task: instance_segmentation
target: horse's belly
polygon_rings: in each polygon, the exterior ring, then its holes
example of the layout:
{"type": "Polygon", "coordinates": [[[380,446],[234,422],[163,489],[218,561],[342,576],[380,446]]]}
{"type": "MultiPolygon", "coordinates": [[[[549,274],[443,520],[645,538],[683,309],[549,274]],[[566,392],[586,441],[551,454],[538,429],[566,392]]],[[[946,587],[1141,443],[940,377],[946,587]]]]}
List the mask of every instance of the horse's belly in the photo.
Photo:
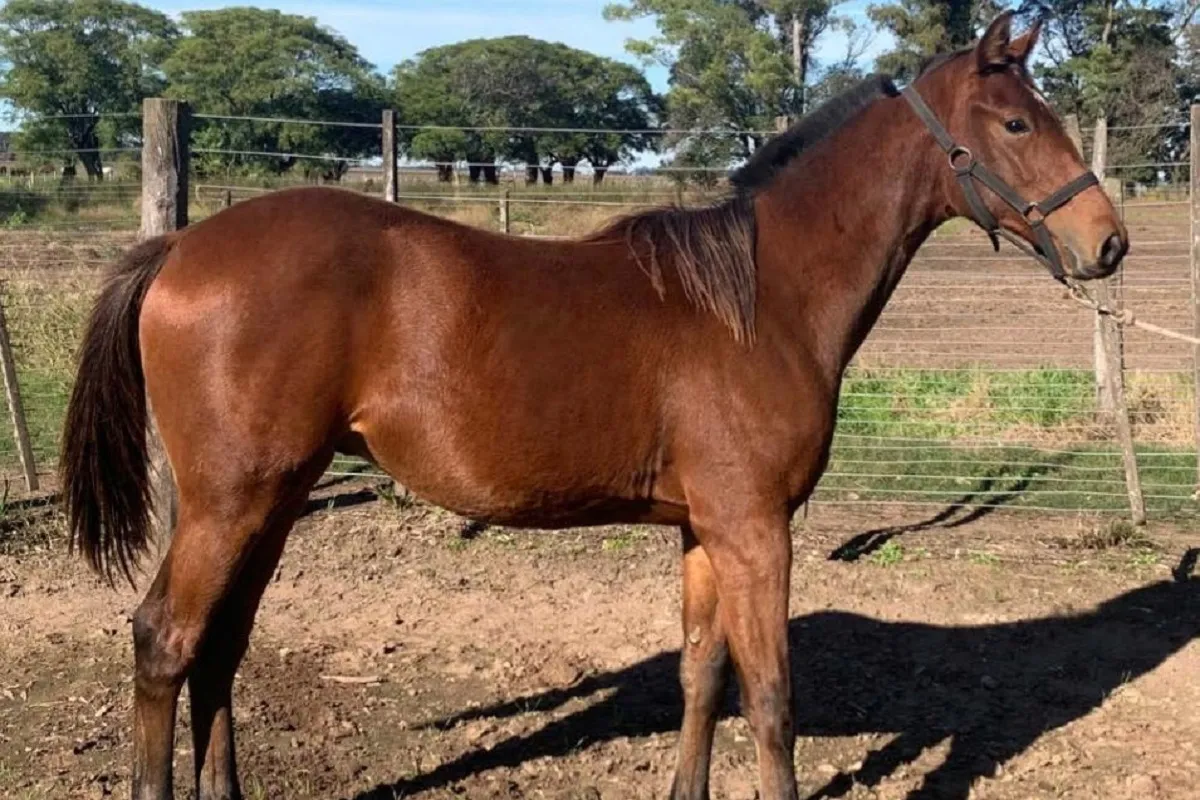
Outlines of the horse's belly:
{"type": "Polygon", "coordinates": [[[519,421],[489,414],[464,415],[452,409],[424,407],[418,414],[393,412],[375,419],[360,419],[354,426],[356,447],[345,447],[374,461],[414,494],[464,516],[495,524],[552,528],[624,522],[678,524],[686,520],[686,510],[678,493],[669,488],[674,482],[663,468],[657,442],[628,425],[608,428],[601,437],[586,433],[594,427],[556,418],[553,413],[519,421]]]}

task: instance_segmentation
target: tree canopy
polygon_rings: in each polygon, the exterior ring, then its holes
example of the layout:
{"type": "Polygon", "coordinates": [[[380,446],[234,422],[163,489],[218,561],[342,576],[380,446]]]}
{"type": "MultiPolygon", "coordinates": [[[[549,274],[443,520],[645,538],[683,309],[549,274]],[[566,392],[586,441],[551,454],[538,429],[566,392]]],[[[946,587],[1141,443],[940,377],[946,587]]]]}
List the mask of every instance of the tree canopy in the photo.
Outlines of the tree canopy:
{"type": "Polygon", "coordinates": [[[912,78],[923,60],[935,54],[965,47],[975,40],[978,34],[1003,7],[1005,0],[899,0],[899,2],[868,6],[868,18],[876,25],[892,34],[896,43],[895,48],[879,57],[876,66],[881,71],[891,73],[904,80],[912,78]]]}
{"type": "Polygon", "coordinates": [[[160,67],[179,34],[171,20],[161,13],[121,0],[9,0],[0,10],[0,96],[22,111],[53,119],[28,120],[17,143],[18,148],[75,150],[90,177],[101,178],[103,173],[102,147],[115,147],[125,133],[136,128],[136,120],[101,120],[96,114],[119,114],[137,110],[143,97],[161,93],[164,83],[160,67]]]}
{"type": "MultiPolygon", "coordinates": [[[[1176,63],[1175,40],[1179,30],[1172,24],[1179,7],[1167,2],[1125,2],[1121,0],[1048,0],[1043,44],[1035,73],[1045,93],[1061,114],[1074,113],[1087,123],[1104,116],[1111,127],[1125,129],[1109,137],[1109,160],[1115,164],[1167,160],[1173,142],[1156,126],[1184,115],[1180,71],[1176,63]]],[[[1129,172],[1119,177],[1151,179],[1156,172],[1152,167],[1129,172]]]]}
{"type": "Polygon", "coordinates": [[[677,150],[677,166],[715,166],[746,158],[766,140],[780,116],[803,113],[813,45],[834,20],[832,0],[625,0],[607,5],[604,14],[610,21],[653,17],[659,34],[651,39],[627,41],[627,49],[648,63],[668,68],[670,89],[666,97],[667,122],[672,129],[705,133],[676,135],[667,140],[677,150]]]}
{"type": "MultiPolygon", "coordinates": [[[[164,64],[168,95],[189,101],[196,109],[209,114],[378,123],[386,94],[383,81],[347,40],[308,17],[255,8],[230,8],[212,11],[186,12],[181,16],[185,33],[164,64]]],[[[374,129],[298,124],[233,121],[200,122],[192,137],[200,170],[245,165],[277,172],[292,168],[298,159],[243,156],[202,151],[294,152],[306,155],[351,158],[379,153],[379,134],[374,129]]],[[[319,172],[340,171],[345,162],[300,159],[302,169],[319,172]]]]}
{"type": "MultiPolygon", "coordinates": [[[[569,181],[576,165],[585,160],[602,175],[604,169],[635,152],[654,147],[654,137],[640,132],[656,124],[658,102],[643,74],[629,65],[559,44],[523,36],[477,39],[427,50],[394,68],[395,99],[407,125],[444,127],[410,132],[403,137],[410,155],[446,164],[462,160],[478,165],[489,165],[498,158],[524,163],[533,169],[561,164],[569,181]],[[588,133],[601,128],[613,133],[588,133]],[[482,127],[508,130],[472,130],[482,127]]],[[[475,168],[471,176],[494,178],[494,170],[475,168]]]]}

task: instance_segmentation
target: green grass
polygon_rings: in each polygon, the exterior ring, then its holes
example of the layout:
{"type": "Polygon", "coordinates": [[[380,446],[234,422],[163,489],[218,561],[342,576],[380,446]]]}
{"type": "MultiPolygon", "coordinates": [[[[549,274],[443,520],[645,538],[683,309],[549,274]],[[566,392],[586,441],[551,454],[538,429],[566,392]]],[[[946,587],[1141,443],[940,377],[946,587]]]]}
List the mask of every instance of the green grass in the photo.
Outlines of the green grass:
{"type": "Polygon", "coordinates": [[[1000,560],[997,555],[983,551],[972,551],[968,553],[968,559],[970,563],[981,566],[988,566],[992,567],[1000,565],[1000,560]]]}
{"type": "Polygon", "coordinates": [[[73,183],[41,185],[30,188],[12,180],[0,180],[0,230],[30,229],[49,224],[70,222],[83,225],[101,223],[108,225],[136,229],[140,223],[136,205],[141,193],[140,187],[127,182],[114,181],[94,183],[79,179],[73,183]]]}
{"type": "MultiPolygon", "coordinates": [[[[851,371],[844,384],[831,463],[817,491],[817,501],[864,500],[1113,511],[1127,510],[1123,468],[1112,433],[1094,411],[1092,374],[1085,371],[1051,369],[990,372],[971,370],[867,370],[851,371]]],[[[1170,420],[1156,423],[1155,433],[1177,439],[1179,445],[1149,442],[1139,444],[1137,450],[1147,508],[1158,517],[1195,513],[1196,456],[1190,445],[1190,431],[1169,429],[1170,420]]],[[[1152,389],[1178,403],[1191,404],[1186,382],[1167,375],[1152,389]]]]}
{"type": "Polygon", "coordinates": [[[900,563],[904,560],[905,555],[903,547],[899,542],[893,540],[885,543],[870,554],[869,559],[871,563],[881,567],[887,567],[894,566],[900,563]]]}
{"type": "MultiPolygon", "coordinates": [[[[887,450],[836,439],[830,466],[815,495],[816,502],[854,500],[1000,506],[1095,511],[1127,511],[1123,466],[1118,453],[1109,447],[1088,443],[1074,444],[1069,452],[1047,452],[1033,446],[969,447],[947,440],[907,441],[903,450],[887,450]]],[[[1196,454],[1153,445],[1142,445],[1137,450],[1147,509],[1156,517],[1196,514],[1196,503],[1191,499],[1196,477],[1196,454]]]]}
{"type": "Polygon", "coordinates": [[[844,383],[838,416],[840,433],[860,436],[903,437],[942,439],[989,433],[997,429],[1023,425],[1046,428],[1089,419],[1094,409],[1092,375],[1084,371],[1055,369],[1021,370],[1000,373],[971,370],[867,370],[851,371],[844,383]]]}

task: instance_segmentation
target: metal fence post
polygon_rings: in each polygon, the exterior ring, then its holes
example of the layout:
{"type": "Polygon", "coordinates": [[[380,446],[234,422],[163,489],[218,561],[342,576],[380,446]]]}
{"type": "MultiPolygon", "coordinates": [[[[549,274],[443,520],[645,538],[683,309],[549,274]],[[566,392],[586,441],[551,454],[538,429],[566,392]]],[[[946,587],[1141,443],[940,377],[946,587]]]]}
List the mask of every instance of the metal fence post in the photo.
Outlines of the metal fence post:
{"type": "MultiPolygon", "coordinates": [[[[141,238],[150,238],[181,229],[188,224],[188,185],[190,162],[190,109],[186,103],[160,98],[147,98],[143,105],[141,238]]],[[[160,542],[166,543],[174,526],[177,508],[177,493],[170,466],[154,423],[152,409],[149,414],[147,436],[150,461],[153,522],[160,542]]]]}
{"type": "Polygon", "coordinates": [[[499,226],[502,233],[507,234],[511,233],[510,217],[510,190],[506,188],[503,192],[499,201],[499,226]]]}

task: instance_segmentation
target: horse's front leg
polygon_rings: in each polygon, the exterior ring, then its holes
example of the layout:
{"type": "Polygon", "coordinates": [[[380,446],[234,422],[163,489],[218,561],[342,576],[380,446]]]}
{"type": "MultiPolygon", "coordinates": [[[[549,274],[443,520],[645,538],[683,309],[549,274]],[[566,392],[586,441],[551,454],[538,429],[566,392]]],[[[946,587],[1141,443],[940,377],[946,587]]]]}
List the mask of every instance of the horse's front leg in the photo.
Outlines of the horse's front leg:
{"type": "Polygon", "coordinates": [[[787,631],[791,552],[788,517],[784,503],[750,503],[749,508],[743,499],[739,516],[706,513],[693,507],[691,525],[712,566],[719,599],[718,621],[725,635],[740,681],[743,712],[751,727],[755,740],[760,772],[760,797],[764,800],[794,800],[797,796],[793,759],[794,741],[787,631]]]}
{"type": "Polygon", "coordinates": [[[719,621],[717,586],[711,562],[689,527],[683,530],[683,578],[682,617],[684,641],[682,647],[680,675],[684,698],[684,712],[679,741],[677,764],[670,794],[671,800],[707,800],[711,750],[715,726],[728,671],[728,649],[725,635],[719,621]]]}

